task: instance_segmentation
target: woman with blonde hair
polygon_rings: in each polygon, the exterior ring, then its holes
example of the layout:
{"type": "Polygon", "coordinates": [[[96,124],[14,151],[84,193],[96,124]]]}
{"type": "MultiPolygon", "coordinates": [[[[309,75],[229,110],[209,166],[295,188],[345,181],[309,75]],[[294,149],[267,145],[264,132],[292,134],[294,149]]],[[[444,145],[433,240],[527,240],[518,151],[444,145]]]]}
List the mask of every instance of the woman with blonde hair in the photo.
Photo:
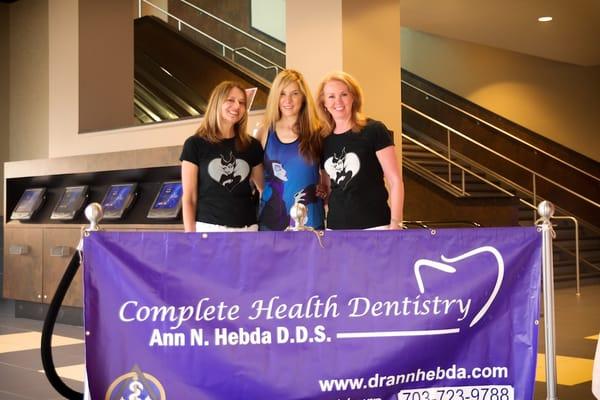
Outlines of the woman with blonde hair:
{"type": "Polygon", "coordinates": [[[258,230],[256,215],[256,206],[253,200],[250,179],[260,191],[263,185],[263,173],[262,164],[263,152],[259,142],[247,133],[246,91],[237,82],[225,81],[216,86],[211,94],[205,115],[196,133],[185,141],[181,155],[181,173],[183,188],[183,197],[182,202],[184,227],[186,232],[236,230],[234,231],[258,230]]]}
{"type": "Polygon", "coordinates": [[[355,78],[344,72],[334,72],[324,78],[318,88],[317,108],[324,122],[327,135],[324,140],[322,158],[323,167],[329,177],[330,193],[328,204],[327,229],[399,229],[402,223],[404,195],[404,186],[399,170],[394,148],[393,135],[382,122],[366,118],[362,112],[363,92],[355,78]],[[388,192],[383,178],[388,182],[390,205],[388,207],[388,192]]]}
{"type": "Polygon", "coordinates": [[[291,69],[280,71],[274,81],[269,94],[263,123],[257,135],[264,149],[265,187],[261,198],[259,210],[259,230],[282,230],[290,225],[289,211],[296,201],[302,203],[308,207],[308,219],[305,224],[319,230],[323,228],[324,215],[322,199],[317,196],[317,186],[320,180],[321,126],[311,94],[301,73],[291,69]]]}

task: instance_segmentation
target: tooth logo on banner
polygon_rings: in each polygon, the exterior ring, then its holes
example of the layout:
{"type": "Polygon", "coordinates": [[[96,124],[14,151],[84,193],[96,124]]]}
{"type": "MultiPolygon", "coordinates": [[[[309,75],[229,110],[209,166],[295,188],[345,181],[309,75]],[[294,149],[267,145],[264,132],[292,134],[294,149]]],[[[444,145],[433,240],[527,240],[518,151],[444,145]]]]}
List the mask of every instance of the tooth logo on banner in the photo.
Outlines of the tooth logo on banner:
{"type": "Polygon", "coordinates": [[[420,259],[415,262],[414,267],[414,272],[421,295],[425,293],[425,286],[420,271],[421,267],[429,267],[447,273],[456,273],[456,268],[445,263],[452,263],[463,260],[478,254],[486,253],[491,253],[495,258],[498,270],[495,285],[489,297],[479,312],[474,317],[468,327],[473,327],[487,312],[497,295],[501,287],[504,276],[504,261],[502,256],[498,250],[491,246],[484,246],[476,248],[456,257],[447,257],[441,255],[442,262],[426,259],[420,259]]]}
{"type": "Polygon", "coordinates": [[[138,366],[134,366],[131,372],[122,375],[114,380],[108,389],[105,396],[105,400],[166,400],[166,396],[164,388],[157,378],[147,373],[142,372],[138,366]]]}

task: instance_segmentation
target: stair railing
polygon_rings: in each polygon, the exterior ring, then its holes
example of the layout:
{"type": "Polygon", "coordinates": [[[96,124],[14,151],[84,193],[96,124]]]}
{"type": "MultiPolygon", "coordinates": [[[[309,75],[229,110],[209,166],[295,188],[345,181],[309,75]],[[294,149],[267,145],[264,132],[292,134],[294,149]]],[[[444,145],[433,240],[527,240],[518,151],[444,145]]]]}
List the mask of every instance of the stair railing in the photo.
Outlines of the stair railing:
{"type": "MultiPolygon", "coordinates": [[[[138,17],[142,17],[142,3],[146,4],[157,10],[166,16],[176,21],[178,30],[181,31],[183,26],[187,27],[202,36],[221,47],[221,53],[223,58],[227,58],[236,63],[236,55],[244,58],[265,71],[269,70],[273,70],[275,76],[279,71],[284,69],[284,67],[272,61],[245,47],[234,48],[195,27],[189,23],[174,15],[148,0],[138,0],[138,17]],[[267,65],[247,55],[239,52],[245,50],[254,55],[271,64],[267,65]],[[227,57],[227,51],[231,53],[231,57],[227,57]]],[[[264,45],[285,56],[284,52],[253,36],[219,18],[188,2],[180,0],[183,3],[198,10],[201,13],[206,15],[236,31],[264,45]]]]}
{"type": "MultiPolygon", "coordinates": [[[[514,194],[502,187],[484,177],[477,174],[451,159],[451,154],[449,150],[447,157],[434,149],[402,132],[402,138],[409,141],[446,162],[450,168],[453,166],[461,170],[461,187],[459,188],[462,196],[469,196],[465,186],[465,174],[468,174],[485,183],[493,187],[503,193],[510,196],[514,196],[514,194]]],[[[559,216],[553,215],[551,218],[555,220],[568,220],[572,221],[575,227],[575,254],[574,252],[576,271],[576,295],[580,296],[580,263],[579,240],[579,222],[574,216],[559,216]]],[[[531,203],[524,199],[518,198],[519,202],[534,210],[534,214],[537,210],[535,203],[531,203]]],[[[457,188],[449,174],[447,183],[453,187],[457,188]]],[[[555,244],[555,247],[572,255],[568,250],[555,244]]],[[[512,185],[516,185],[507,179],[500,177],[502,179],[512,185]]],[[[585,263],[592,267],[598,269],[595,265],[587,262],[585,263]]],[[[422,221],[407,221],[415,224],[422,221]]],[[[411,164],[406,163],[408,168],[411,164]]],[[[405,161],[409,161],[407,158],[405,161]]],[[[437,178],[441,179],[436,175],[437,178]]]]}
{"type": "Polygon", "coordinates": [[[564,165],[599,182],[600,182],[600,178],[560,158],[553,154],[541,149],[534,145],[489,122],[466,111],[461,108],[449,103],[430,93],[404,80],[400,81],[406,85],[447,106],[503,134],[523,144],[539,153],[543,154],[564,165]]]}
{"type": "Polygon", "coordinates": [[[505,155],[473,139],[459,131],[439,121],[407,104],[403,103],[401,106],[415,113],[441,127],[447,130],[448,134],[448,145],[452,145],[449,137],[450,133],[453,133],[468,141],[486,151],[510,163],[531,174],[532,182],[533,204],[538,203],[537,188],[537,180],[540,179],[547,182],[556,187],[576,197],[577,197],[594,206],[600,209],[600,203],[588,198],[573,190],[568,188],[537,172],[525,166],[505,155]]]}
{"type": "MultiPolygon", "coordinates": [[[[407,140],[433,154],[447,163],[461,170],[461,186],[457,187],[452,181],[450,175],[447,183],[460,190],[463,196],[469,196],[466,192],[465,174],[468,174],[482,181],[500,191],[512,197],[514,194],[504,188],[464,167],[450,158],[440,153],[434,149],[402,132],[402,137],[407,140]]],[[[535,208],[535,206],[523,199],[519,198],[519,201],[527,205],[527,206],[535,208]]]]}
{"type": "Polygon", "coordinates": [[[569,220],[574,223],[575,231],[575,250],[576,272],[576,295],[579,296],[580,294],[580,270],[579,247],[579,225],[578,221],[575,217],[571,216],[552,216],[551,219],[560,219],[569,220]]]}
{"type": "Polygon", "coordinates": [[[216,16],[197,6],[185,0],[180,0],[180,2],[185,4],[193,8],[202,14],[204,14],[224,25],[236,31],[258,43],[259,43],[271,49],[285,57],[286,53],[283,51],[260,39],[237,27],[216,16]]]}

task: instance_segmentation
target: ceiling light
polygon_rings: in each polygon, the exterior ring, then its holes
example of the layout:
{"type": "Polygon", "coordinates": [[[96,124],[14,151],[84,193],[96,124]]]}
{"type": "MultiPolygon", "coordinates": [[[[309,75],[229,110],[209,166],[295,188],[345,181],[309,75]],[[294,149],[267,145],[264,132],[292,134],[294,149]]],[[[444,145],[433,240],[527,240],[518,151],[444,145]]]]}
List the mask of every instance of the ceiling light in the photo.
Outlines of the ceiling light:
{"type": "Polygon", "coordinates": [[[553,20],[554,19],[550,16],[542,16],[544,17],[539,17],[538,20],[540,22],[549,22],[553,20]]]}

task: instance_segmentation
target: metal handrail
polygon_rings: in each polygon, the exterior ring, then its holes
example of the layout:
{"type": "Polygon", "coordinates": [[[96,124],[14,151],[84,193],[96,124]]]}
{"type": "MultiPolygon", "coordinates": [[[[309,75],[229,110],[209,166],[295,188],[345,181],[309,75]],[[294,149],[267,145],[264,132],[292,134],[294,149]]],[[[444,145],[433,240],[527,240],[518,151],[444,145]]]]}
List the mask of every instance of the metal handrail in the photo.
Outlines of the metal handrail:
{"type": "Polygon", "coordinates": [[[476,227],[481,227],[481,224],[475,221],[459,220],[437,220],[439,221],[431,220],[410,220],[406,221],[402,221],[404,225],[417,225],[422,228],[429,229],[433,225],[466,225],[476,227]]]}
{"type": "Polygon", "coordinates": [[[575,217],[571,216],[556,216],[552,215],[550,219],[564,219],[569,220],[573,222],[575,227],[575,248],[576,270],[576,295],[579,296],[580,294],[580,270],[579,247],[579,226],[578,221],[575,217]]]}
{"type": "MultiPolygon", "coordinates": [[[[520,196],[524,195],[533,199],[534,195],[533,192],[508,178],[486,167],[456,151],[454,150],[448,152],[448,158],[452,159],[469,166],[470,167],[475,167],[478,174],[481,173],[486,174],[483,176],[490,176],[495,179],[501,181],[513,190],[516,196],[520,196]]],[[[585,228],[593,231],[598,234],[600,234],[600,228],[590,224],[584,220],[580,220],[580,225],[585,228]]],[[[569,212],[559,207],[555,206],[557,211],[558,211],[563,215],[569,215],[569,212]]],[[[528,207],[533,207],[533,203],[530,203],[523,201],[528,207]]],[[[595,268],[599,268],[592,264],[591,264],[595,268]]],[[[447,183],[446,179],[443,183],[447,183]]],[[[587,263],[583,259],[582,262],[587,263]]],[[[534,216],[533,220],[537,219],[534,216]]],[[[438,151],[442,151],[439,148],[438,151]]]]}
{"type": "MultiPolygon", "coordinates": [[[[446,180],[423,166],[407,157],[403,157],[403,166],[413,171],[425,179],[440,187],[456,197],[466,197],[471,196],[463,190],[459,189],[452,183],[448,180],[446,180]]],[[[464,177],[464,171],[462,171],[461,177],[464,177]]]]}
{"type": "MultiPolygon", "coordinates": [[[[499,186],[457,163],[450,158],[443,155],[430,147],[411,137],[404,133],[402,133],[402,137],[406,139],[440,158],[448,163],[460,169],[462,173],[463,191],[465,191],[464,184],[464,176],[465,172],[490,185],[502,192],[511,196],[514,196],[514,194],[499,186]]],[[[580,274],[579,229],[579,224],[577,219],[572,216],[554,216],[553,214],[552,219],[567,219],[573,221],[575,228],[575,249],[576,271],[576,295],[580,296],[580,274]]],[[[522,203],[531,208],[537,211],[537,207],[533,204],[519,197],[518,200],[522,203]]],[[[454,187],[457,187],[452,183],[450,175],[447,183],[454,187]]],[[[405,223],[412,222],[416,223],[420,221],[405,221],[405,223]]]]}
{"type": "Polygon", "coordinates": [[[534,185],[534,203],[536,200],[536,192],[535,184],[536,176],[569,193],[591,204],[596,207],[600,208],[600,204],[591,199],[588,198],[540,174],[502,154],[484,145],[453,128],[433,118],[409,105],[402,103],[402,106],[412,111],[434,123],[452,132],[466,140],[495,155],[532,174],[534,185]]]}
{"type": "Polygon", "coordinates": [[[600,177],[598,177],[558,157],[508,132],[503,129],[496,126],[491,123],[472,114],[454,105],[449,103],[442,99],[402,79],[401,82],[414,89],[454,109],[499,132],[531,148],[536,151],[549,157],[591,178],[600,182],[600,177]]]}
{"type": "MultiPolygon", "coordinates": [[[[232,54],[235,54],[235,49],[232,47],[224,43],[200,30],[183,20],[160,7],[147,0],[138,0],[138,14],[140,18],[142,15],[142,3],[145,3],[154,8],[158,10],[167,16],[177,21],[178,25],[178,30],[181,31],[181,25],[185,26],[215,43],[216,43],[222,47],[222,56],[226,58],[226,51],[224,50],[229,50],[232,54]]],[[[279,69],[284,69],[276,63],[269,60],[268,61],[275,65],[271,66],[266,66],[247,56],[241,55],[247,59],[255,64],[261,68],[265,70],[272,68],[275,68],[276,74],[279,69]]]]}
{"type": "MultiPolygon", "coordinates": [[[[435,150],[424,144],[412,138],[406,134],[402,132],[402,137],[425,149],[431,153],[442,159],[452,165],[460,169],[463,173],[467,173],[486,183],[505,194],[506,194],[512,197],[515,195],[514,194],[500,186],[479,175],[478,175],[447,157],[441,154],[435,150]]],[[[534,204],[530,203],[523,199],[519,197],[519,201],[528,206],[534,209],[536,208],[534,204]]],[[[452,185],[455,186],[452,182],[447,182],[452,185]]],[[[461,189],[464,191],[464,188],[461,189]]]]}
{"type": "Polygon", "coordinates": [[[242,53],[241,53],[237,50],[244,50],[244,49],[264,59],[269,62],[271,61],[263,57],[249,49],[248,50],[245,46],[240,48],[235,48],[233,51],[233,56],[238,55],[251,61],[260,66],[264,69],[274,69],[276,75],[278,72],[278,68],[280,68],[276,65],[264,65],[242,53]]]}
{"type": "Polygon", "coordinates": [[[268,43],[263,41],[248,33],[220,18],[210,13],[199,7],[184,0],[179,1],[183,3],[210,17],[219,22],[240,33],[267,47],[284,56],[286,56],[286,53],[268,43]]]}
{"type": "Polygon", "coordinates": [[[234,49],[234,54],[238,54],[242,56],[245,54],[239,53],[241,50],[248,52],[261,59],[267,62],[274,64],[275,65],[268,67],[277,69],[278,66],[281,70],[282,69],[284,68],[282,67],[256,52],[245,46],[241,46],[234,49]]]}

